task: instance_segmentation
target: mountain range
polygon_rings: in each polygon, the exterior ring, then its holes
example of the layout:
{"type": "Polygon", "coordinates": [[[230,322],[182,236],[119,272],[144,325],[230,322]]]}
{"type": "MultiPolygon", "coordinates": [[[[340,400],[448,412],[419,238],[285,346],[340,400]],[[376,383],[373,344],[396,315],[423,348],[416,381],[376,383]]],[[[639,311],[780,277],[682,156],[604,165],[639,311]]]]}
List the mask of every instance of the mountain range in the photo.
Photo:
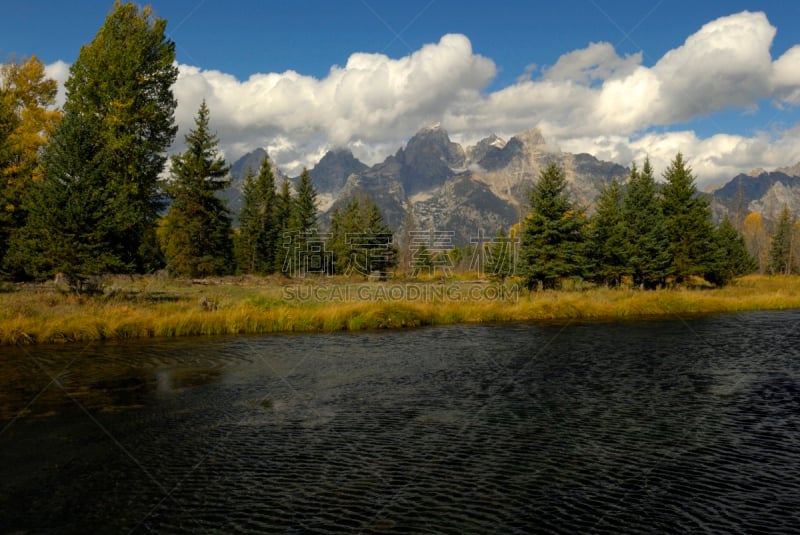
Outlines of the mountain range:
{"type": "MultiPolygon", "coordinates": [[[[378,164],[367,166],[346,149],[330,150],[309,172],[318,193],[321,227],[327,227],[332,209],[343,204],[353,195],[369,195],[381,209],[386,223],[395,230],[402,246],[412,230],[447,231],[453,245],[467,244],[481,234],[491,236],[501,227],[507,230],[526,215],[529,188],[544,167],[553,161],[563,168],[574,199],[591,212],[603,185],[615,177],[625,181],[630,169],[618,164],[599,160],[592,155],[567,153],[549,145],[536,128],[505,140],[493,134],[472,146],[464,147],[452,141],[440,124],[434,123],[423,128],[395,153],[378,164]]],[[[800,209],[800,164],[770,172],[762,170],[736,176],[717,190],[707,193],[715,220],[727,215],[735,220],[753,211],[761,212],[766,219],[775,219],[785,203],[796,214],[800,209]]],[[[248,168],[256,172],[267,152],[258,148],[232,164],[232,184],[223,194],[234,214],[240,210],[243,182],[248,168]]],[[[285,175],[273,165],[276,183],[280,184],[285,175]]]]}

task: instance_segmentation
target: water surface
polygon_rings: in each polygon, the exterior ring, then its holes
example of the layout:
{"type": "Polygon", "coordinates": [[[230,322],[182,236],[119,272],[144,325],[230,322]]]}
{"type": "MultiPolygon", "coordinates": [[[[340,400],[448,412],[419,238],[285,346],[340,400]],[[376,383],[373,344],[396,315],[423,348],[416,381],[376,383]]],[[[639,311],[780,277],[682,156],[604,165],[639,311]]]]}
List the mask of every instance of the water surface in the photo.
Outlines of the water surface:
{"type": "Polygon", "coordinates": [[[800,311],[635,322],[438,327],[410,331],[180,340],[0,349],[0,532],[219,532],[232,533],[361,531],[398,533],[531,532],[790,531],[800,525],[800,311]]]}

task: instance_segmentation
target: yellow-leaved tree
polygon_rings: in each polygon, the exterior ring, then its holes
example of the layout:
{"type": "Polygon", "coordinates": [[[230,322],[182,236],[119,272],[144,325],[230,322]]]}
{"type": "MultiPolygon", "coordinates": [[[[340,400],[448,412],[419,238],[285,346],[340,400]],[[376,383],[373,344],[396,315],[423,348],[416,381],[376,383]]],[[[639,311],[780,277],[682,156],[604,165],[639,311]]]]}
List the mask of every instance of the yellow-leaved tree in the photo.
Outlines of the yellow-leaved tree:
{"type": "Polygon", "coordinates": [[[747,250],[751,257],[757,260],[759,273],[766,273],[769,263],[770,238],[767,234],[764,224],[763,217],[759,212],[754,212],[747,215],[743,221],[742,232],[745,242],[747,250]]]}
{"type": "Polygon", "coordinates": [[[37,180],[41,148],[47,144],[51,135],[61,119],[61,112],[54,107],[57,91],[57,84],[55,80],[47,78],[44,65],[35,55],[24,61],[11,61],[0,65],[0,265],[6,255],[9,243],[15,232],[25,224],[26,215],[24,201],[33,181],[37,180]]]}

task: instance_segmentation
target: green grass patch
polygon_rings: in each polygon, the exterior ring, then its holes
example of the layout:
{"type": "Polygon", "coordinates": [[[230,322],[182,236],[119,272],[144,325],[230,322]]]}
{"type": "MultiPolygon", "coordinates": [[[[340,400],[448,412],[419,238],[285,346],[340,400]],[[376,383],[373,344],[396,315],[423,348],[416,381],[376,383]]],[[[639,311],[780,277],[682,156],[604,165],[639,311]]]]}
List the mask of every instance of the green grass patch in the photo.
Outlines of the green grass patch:
{"type": "Polygon", "coordinates": [[[49,286],[16,285],[0,294],[0,344],[30,344],[114,339],[292,332],[328,332],[350,330],[411,328],[427,325],[573,319],[625,319],[658,316],[678,316],[710,313],[800,308],[800,276],[748,276],[722,289],[697,289],[681,288],[650,291],[598,288],[569,291],[519,291],[503,293],[486,281],[389,281],[382,283],[319,280],[296,283],[284,279],[248,278],[229,278],[194,284],[189,281],[121,277],[111,280],[113,292],[91,297],[64,294],[49,286]]]}

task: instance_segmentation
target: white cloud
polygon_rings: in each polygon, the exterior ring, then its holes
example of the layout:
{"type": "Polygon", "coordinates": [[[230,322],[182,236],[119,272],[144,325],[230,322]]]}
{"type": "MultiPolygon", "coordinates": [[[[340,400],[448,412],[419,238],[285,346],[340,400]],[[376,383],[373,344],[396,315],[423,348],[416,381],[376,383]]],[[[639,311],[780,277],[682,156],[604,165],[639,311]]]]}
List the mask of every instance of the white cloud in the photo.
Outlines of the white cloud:
{"type": "MultiPolygon", "coordinates": [[[[537,70],[534,66],[512,85],[489,93],[484,92],[498,72],[493,60],[474,53],[468,37],[451,33],[405,57],[394,59],[381,54],[353,53],[344,66],[333,66],[325,77],[320,79],[294,72],[255,74],[243,81],[225,73],[182,64],[174,90],[179,103],[176,117],[181,129],[175,148],[179,149],[203,98],[207,101],[222,148],[230,161],[257,147],[266,147],[280,168],[293,175],[303,166],[313,166],[327,148],[348,146],[365,162],[374,163],[393,153],[424,124],[439,120],[456,140],[474,140],[491,132],[507,137],[538,126],[548,140],[569,151],[594,153],[598,157],[627,164],[648,154],[659,170],[680,150],[691,159],[701,182],[721,180],[751,168],[787,165],[800,160],[797,129],[747,137],[722,133],[701,140],[691,130],[655,134],[652,130],[686,123],[731,108],[747,111],[773,103],[776,107],[800,105],[800,43],[773,62],[769,49],[776,32],[763,13],[742,12],[709,22],[650,66],[642,64],[642,53],[620,56],[609,43],[591,43],[585,48],[564,53],[552,66],[537,70]]],[[[48,66],[48,74],[63,82],[67,74],[67,65],[60,63],[48,66]]]]}
{"type": "Polygon", "coordinates": [[[653,119],[665,124],[687,120],[729,107],[751,107],[770,94],[770,76],[772,61],[769,50],[776,31],[763,13],[742,12],[738,14],[717,19],[703,26],[699,31],[688,38],[683,46],[670,51],[659,60],[652,70],[661,83],[660,97],[656,102],[653,119]]]}
{"type": "Polygon", "coordinates": [[[624,58],[619,57],[611,44],[603,42],[599,43],[591,43],[587,48],[567,53],[561,56],[555,65],[544,70],[544,77],[549,80],[565,82],[571,81],[576,83],[589,85],[593,82],[622,77],[629,73],[641,63],[642,56],[641,52],[624,58]]]}
{"type": "MultiPolygon", "coordinates": [[[[391,144],[395,151],[404,138],[414,133],[422,124],[444,116],[451,109],[474,102],[480,98],[480,92],[494,77],[496,70],[493,62],[473,53],[468,39],[461,35],[446,35],[436,44],[428,45],[408,56],[395,60],[381,54],[353,53],[344,67],[334,66],[322,81],[290,71],[279,74],[255,74],[243,82],[219,71],[202,71],[195,67],[181,65],[175,92],[179,102],[178,117],[180,125],[189,124],[204,97],[211,111],[212,122],[222,140],[229,136],[252,140],[253,146],[265,146],[275,137],[284,137],[294,141],[295,148],[309,148],[317,143],[333,146],[355,146],[391,144]]],[[[280,163],[286,164],[280,153],[291,151],[282,143],[273,156],[280,163]]],[[[314,160],[307,160],[305,165],[313,165],[314,160]]]]}
{"type": "Polygon", "coordinates": [[[750,137],[720,133],[701,140],[693,131],[681,131],[662,133],[651,133],[635,138],[611,135],[568,139],[561,142],[562,149],[568,152],[587,152],[601,159],[627,165],[634,161],[640,166],[648,156],[658,177],[666,169],[677,152],[681,152],[692,168],[699,187],[705,189],[718,185],[738,174],[757,168],[773,169],[800,161],[800,124],[776,137],[760,134],[750,137]]]}
{"type": "Polygon", "coordinates": [[[60,60],[45,66],[45,73],[48,78],[58,81],[58,91],[56,99],[56,107],[62,107],[65,101],[65,89],[64,84],[68,78],[70,65],[60,60]]]}
{"type": "Polygon", "coordinates": [[[795,45],[781,56],[773,65],[772,81],[776,96],[786,102],[796,105],[800,105],[800,45],[795,45]]]}

